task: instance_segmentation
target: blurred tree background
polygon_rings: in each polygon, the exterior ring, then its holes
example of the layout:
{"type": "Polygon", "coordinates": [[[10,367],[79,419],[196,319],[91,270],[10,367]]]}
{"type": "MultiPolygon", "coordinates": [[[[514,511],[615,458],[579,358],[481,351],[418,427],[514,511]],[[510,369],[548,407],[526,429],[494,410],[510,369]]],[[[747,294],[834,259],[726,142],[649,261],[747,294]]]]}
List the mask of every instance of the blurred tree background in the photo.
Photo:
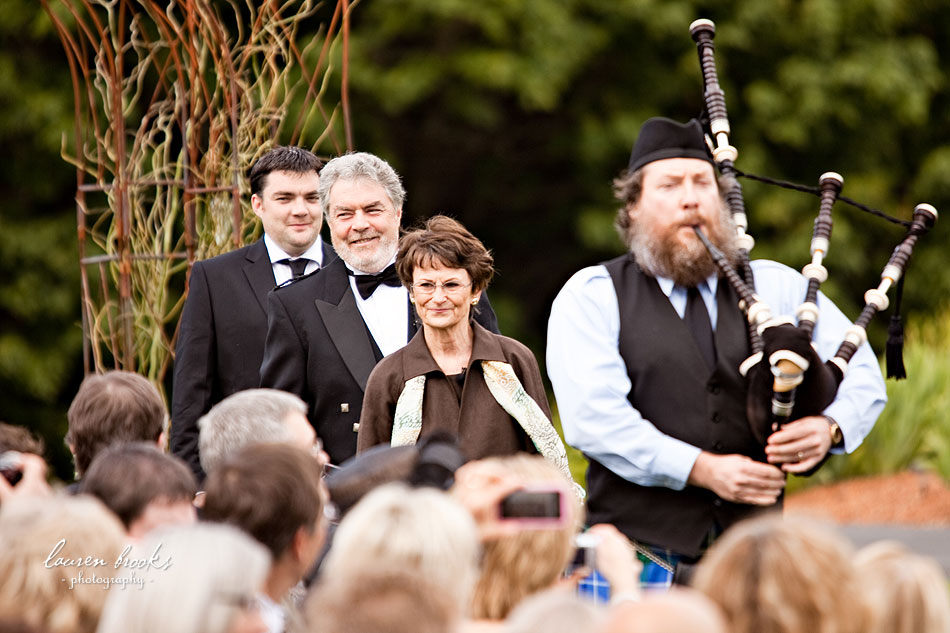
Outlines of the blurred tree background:
{"type": "MultiPolygon", "coordinates": [[[[950,66],[950,3],[946,0],[802,0],[701,2],[688,0],[483,0],[371,0],[354,7],[350,76],[355,147],[386,157],[406,180],[406,225],[439,212],[456,216],[494,250],[498,274],[491,291],[505,333],[529,343],[542,363],[546,320],[551,300],[572,272],[622,251],[611,225],[615,211],[609,183],[624,166],[640,123],[655,114],[685,120],[700,113],[702,82],[688,23],[701,16],[715,20],[717,59],[742,170],[815,186],[822,172],[834,169],[845,177],[843,194],[906,219],[917,202],[928,201],[942,211],[950,206],[950,92],[944,68],[950,66]]],[[[62,47],[39,5],[29,0],[6,0],[0,27],[0,133],[8,160],[1,176],[7,196],[0,215],[0,419],[37,428],[60,451],[67,407],[81,378],[78,269],[75,232],[74,169],[59,158],[61,139],[71,129],[72,93],[62,47]]],[[[838,204],[828,267],[832,276],[823,289],[854,317],[903,230],[838,204]]],[[[752,256],[775,258],[799,270],[806,261],[817,198],[744,181],[751,234],[758,240],[752,256]]],[[[949,304],[950,272],[943,264],[950,230],[946,219],[918,247],[905,289],[904,308],[911,321],[930,319],[949,304]]],[[[882,351],[886,318],[878,318],[871,333],[876,350],[882,351]]]]}

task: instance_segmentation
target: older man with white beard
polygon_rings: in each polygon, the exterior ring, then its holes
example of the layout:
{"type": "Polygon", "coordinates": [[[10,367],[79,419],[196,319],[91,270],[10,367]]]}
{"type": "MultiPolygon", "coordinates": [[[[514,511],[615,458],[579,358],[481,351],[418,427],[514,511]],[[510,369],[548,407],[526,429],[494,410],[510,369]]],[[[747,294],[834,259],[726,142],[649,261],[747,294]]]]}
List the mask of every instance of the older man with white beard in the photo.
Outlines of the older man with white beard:
{"type": "MultiPolygon", "coordinates": [[[[354,455],[363,396],[369,374],[380,359],[406,345],[418,328],[406,288],[401,285],[394,267],[405,191],[393,167],[377,156],[366,153],[352,153],[332,159],[321,171],[319,193],[337,259],[317,273],[271,293],[268,300],[268,327],[261,373],[261,386],[279,389],[299,395],[309,406],[309,418],[333,463],[339,463],[354,455]]],[[[485,296],[475,320],[497,334],[497,320],[485,296]]]]}
{"type": "MultiPolygon", "coordinates": [[[[587,475],[589,523],[613,523],[648,554],[642,581],[670,584],[676,567],[686,570],[724,529],[761,509],[780,508],[787,473],[804,474],[820,464],[828,452],[852,452],[869,432],[887,399],[877,360],[867,343],[857,352],[833,403],[819,415],[792,421],[771,435],[765,447],[755,440],[746,418],[746,382],[737,369],[750,354],[747,329],[736,297],[693,230],[699,226],[729,258],[735,260],[734,230],[700,126],[694,119],[686,125],[656,117],[643,125],[626,172],[613,183],[621,204],[616,225],[630,252],[606,263],[581,270],[569,280],[553,303],[548,332],[547,368],[554,387],[566,440],[591,460],[587,475]]],[[[806,278],[779,263],[761,260],[751,263],[757,290],[775,314],[792,314],[805,295],[806,278]]],[[[834,355],[850,321],[823,295],[814,341],[823,360],[834,355]]]]}

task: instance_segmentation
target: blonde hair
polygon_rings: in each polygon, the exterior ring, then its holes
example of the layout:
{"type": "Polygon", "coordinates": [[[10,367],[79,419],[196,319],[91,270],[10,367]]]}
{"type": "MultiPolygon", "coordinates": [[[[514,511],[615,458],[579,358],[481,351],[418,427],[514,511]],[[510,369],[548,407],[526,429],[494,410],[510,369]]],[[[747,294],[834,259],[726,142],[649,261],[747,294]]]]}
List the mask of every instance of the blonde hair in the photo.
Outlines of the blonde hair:
{"type": "Polygon", "coordinates": [[[563,588],[556,588],[542,591],[525,599],[514,609],[506,620],[505,633],[534,633],[539,630],[548,633],[575,633],[600,630],[606,613],[590,600],[586,600],[563,588]]]}
{"type": "Polygon", "coordinates": [[[362,569],[343,578],[332,577],[318,584],[305,603],[306,629],[310,633],[364,633],[376,631],[390,633],[443,633],[456,630],[461,617],[461,606],[446,586],[440,586],[414,569],[384,567],[362,569]]]}
{"type": "Polygon", "coordinates": [[[4,503],[0,515],[0,590],[0,618],[13,617],[51,633],[91,633],[95,631],[99,616],[109,592],[104,590],[104,585],[78,581],[80,572],[87,581],[94,576],[104,582],[117,573],[114,564],[123,549],[125,533],[121,522],[97,500],[90,497],[58,497],[15,499],[4,503]],[[88,565],[81,566],[67,562],[90,557],[88,565]]]}
{"type": "Polygon", "coordinates": [[[224,524],[200,523],[155,531],[133,557],[150,558],[154,552],[158,559],[158,569],[128,570],[121,577],[127,579],[138,577],[144,580],[144,585],[112,590],[102,614],[99,633],[225,633],[240,610],[242,601],[252,600],[261,589],[270,568],[270,557],[264,547],[236,528],[224,524]]]}
{"type": "Polygon", "coordinates": [[[446,494],[431,488],[412,489],[402,484],[386,484],[366,495],[342,520],[333,538],[333,542],[322,568],[322,576],[340,580],[382,566],[409,569],[450,592],[460,611],[464,611],[477,571],[479,548],[476,526],[469,512],[446,494]]]}
{"type": "Polygon", "coordinates": [[[862,584],[862,593],[868,604],[871,620],[868,627],[869,633],[944,633],[950,630],[950,599],[947,592],[947,578],[935,561],[911,552],[901,544],[889,541],[882,541],[860,549],[854,561],[862,584]]]}
{"type": "Polygon", "coordinates": [[[602,633],[691,633],[698,631],[705,633],[725,633],[732,630],[727,628],[726,621],[718,605],[705,595],[697,590],[687,587],[675,586],[666,591],[652,591],[647,593],[641,602],[625,602],[615,606],[610,611],[607,623],[602,629],[602,633]]]}
{"type": "Polygon", "coordinates": [[[728,530],[708,552],[698,567],[693,586],[706,594],[721,607],[734,633],[864,633],[866,616],[853,563],[854,550],[850,543],[829,526],[801,517],[784,517],[776,512],[765,516],[740,523],[728,530]]]}
{"type": "Polygon", "coordinates": [[[510,456],[484,459],[485,463],[494,463],[529,484],[555,484],[564,488],[563,493],[569,500],[571,515],[563,527],[555,529],[526,529],[485,543],[480,575],[473,595],[472,614],[474,618],[496,620],[505,619],[516,605],[529,595],[551,587],[570,561],[574,551],[573,538],[583,522],[583,510],[577,497],[571,493],[570,484],[558,468],[541,456],[521,453],[510,456]]]}

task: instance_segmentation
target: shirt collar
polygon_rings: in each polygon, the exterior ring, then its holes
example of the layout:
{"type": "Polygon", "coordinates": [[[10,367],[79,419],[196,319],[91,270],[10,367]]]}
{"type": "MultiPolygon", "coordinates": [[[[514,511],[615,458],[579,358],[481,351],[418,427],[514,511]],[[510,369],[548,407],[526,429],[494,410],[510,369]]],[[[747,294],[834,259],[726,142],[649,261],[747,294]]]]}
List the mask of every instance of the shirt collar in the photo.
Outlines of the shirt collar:
{"type": "MultiPolygon", "coordinates": [[[[435,371],[441,373],[443,372],[436,362],[429,351],[424,338],[424,331],[422,326],[405,348],[404,369],[407,379],[435,371]]],[[[506,360],[498,337],[484,328],[479,323],[472,321],[473,336],[471,357],[468,364],[469,369],[474,363],[485,360],[502,361],[506,360]]]]}
{"type": "MultiPolygon", "coordinates": [[[[718,283],[718,273],[715,273],[702,282],[697,286],[701,295],[708,295],[714,297],[717,291],[718,283]]],[[[656,276],[655,278],[662,292],[668,297],[670,297],[676,284],[672,279],[660,276],[656,276]]]]}
{"type": "MultiPolygon", "coordinates": [[[[268,253],[268,256],[272,264],[284,259],[297,259],[297,257],[293,257],[284,251],[269,235],[265,234],[264,239],[264,243],[268,253]]],[[[314,243],[302,254],[298,257],[306,258],[317,262],[322,268],[323,262],[323,257],[322,240],[318,237],[314,243]]]]}

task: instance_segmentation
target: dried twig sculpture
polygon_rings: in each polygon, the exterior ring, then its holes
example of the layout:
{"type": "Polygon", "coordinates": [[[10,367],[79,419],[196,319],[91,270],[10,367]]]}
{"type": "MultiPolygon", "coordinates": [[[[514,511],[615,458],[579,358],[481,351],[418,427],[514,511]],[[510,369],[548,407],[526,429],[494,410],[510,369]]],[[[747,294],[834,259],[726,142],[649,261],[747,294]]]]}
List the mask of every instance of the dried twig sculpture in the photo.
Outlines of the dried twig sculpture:
{"type": "Polygon", "coordinates": [[[335,5],[304,0],[167,0],[41,0],[63,42],[72,75],[75,105],[74,145],[64,138],[63,157],[77,168],[77,222],[81,271],[85,372],[117,368],[139,371],[161,387],[171,359],[177,323],[192,262],[239,246],[256,237],[260,229],[242,194],[247,194],[246,171],[258,155],[277,142],[327,148],[335,155],[351,147],[346,85],[349,15],[355,3],[338,0],[335,5]],[[334,85],[334,59],[341,59],[341,82],[334,85]]]}

